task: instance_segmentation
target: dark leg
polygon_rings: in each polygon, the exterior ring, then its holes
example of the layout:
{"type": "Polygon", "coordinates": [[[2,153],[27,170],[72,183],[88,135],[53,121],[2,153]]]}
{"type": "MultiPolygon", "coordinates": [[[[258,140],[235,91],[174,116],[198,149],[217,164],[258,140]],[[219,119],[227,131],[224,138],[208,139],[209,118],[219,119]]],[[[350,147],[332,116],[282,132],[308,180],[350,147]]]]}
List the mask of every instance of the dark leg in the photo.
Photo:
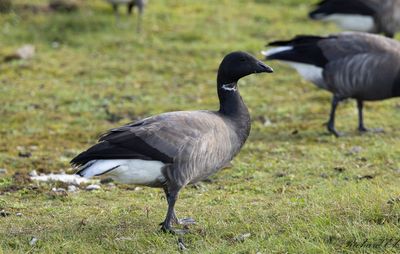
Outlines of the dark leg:
{"type": "Polygon", "coordinates": [[[112,4],[113,10],[115,15],[118,15],[118,5],[116,4],[112,4]]]}
{"type": "Polygon", "coordinates": [[[141,31],[142,24],[142,20],[143,10],[141,9],[139,9],[137,20],[136,31],[138,33],[142,32],[141,31]]]}
{"type": "Polygon", "coordinates": [[[363,119],[363,101],[358,99],[357,100],[358,114],[359,122],[358,129],[360,132],[364,132],[369,131],[365,128],[364,124],[363,119]]]}
{"type": "Polygon", "coordinates": [[[118,6],[118,4],[113,4],[112,7],[113,5],[113,9],[116,21],[118,24],[119,19],[118,6]]]}
{"type": "Polygon", "coordinates": [[[131,15],[133,10],[134,4],[135,6],[134,2],[130,2],[132,3],[128,3],[127,7],[127,11],[128,15],[131,15]]]}
{"type": "Polygon", "coordinates": [[[376,133],[380,133],[384,132],[384,129],[382,128],[371,129],[367,129],[364,125],[363,118],[363,101],[361,100],[357,100],[358,114],[359,119],[359,123],[358,130],[361,132],[366,132],[370,131],[376,133]]]}
{"type": "Polygon", "coordinates": [[[161,229],[165,232],[170,232],[178,234],[188,233],[188,230],[180,230],[174,229],[172,228],[172,224],[177,224],[186,226],[188,225],[195,224],[194,220],[190,218],[186,218],[181,220],[178,219],[175,213],[174,207],[178,196],[178,193],[180,189],[170,190],[166,188],[164,188],[164,192],[165,192],[168,204],[168,208],[167,213],[165,220],[160,224],[162,225],[161,229]]]}
{"type": "MultiPolygon", "coordinates": [[[[178,218],[176,216],[174,208],[172,208],[171,223],[178,224],[178,218]]],[[[168,205],[168,207],[170,206],[170,202],[171,196],[169,192],[168,193],[168,189],[166,186],[164,189],[164,193],[165,193],[168,205]]],[[[165,223],[163,222],[161,223],[159,224],[162,225],[165,223]]]]}
{"type": "Polygon", "coordinates": [[[175,190],[173,191],[168,191],[167,197],[168,207],[167,214],[165,219],[162,225],[161,229],[166,232],[173,232],[172,227],[172,222],[173,224],[174,220],[177,220],[176,217],[174,209],[175,204],[178,197],[178,191],[180,190],[175,190]]]}
{"type": "Polygon", "coordinates": [[[332,102],[330,116],[327,126],[328,131],[333,134],[337,137],[339,137],[342,135],[338,132],[337,132],[334,126],[335,124],[335,112],[338,105],[341,99],[334,95],[332,99],[332,102]]]}

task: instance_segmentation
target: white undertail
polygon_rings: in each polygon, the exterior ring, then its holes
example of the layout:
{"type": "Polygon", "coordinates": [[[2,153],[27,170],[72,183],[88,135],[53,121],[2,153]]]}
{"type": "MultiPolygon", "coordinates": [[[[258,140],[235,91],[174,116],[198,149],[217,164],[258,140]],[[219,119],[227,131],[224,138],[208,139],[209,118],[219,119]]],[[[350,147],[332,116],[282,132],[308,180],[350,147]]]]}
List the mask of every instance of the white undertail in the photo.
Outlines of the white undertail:
{"type": "Polygon", "coordinates": [[[162,173],[162,169],[165,164],[159,161],[150,160],[130,159],[121,160],[94,160],[90,161],[81,167],[85,169],[78,173],[82,176],[86,178],[90,178],[95,176],[104,175],[109,177],[118,182],[126,184],[130,184],[147,185],[157,182],[164,182],[165,178],[162,173]]]}
{"type": "MultiPolygon", "coordinates": [[[[309,81],[314,83],[318,86],[322,88],[324,87],[323,76],[322,72],[324,72],[322,68],[314,65],[297,62],[280,60],[280,61],[285,63],[289,65],[295,69],[303,78],[309,81]]],[[[289,51],[293,49],[293,47],[291,46],[283,46],[281,47],[277,47],[266,51],[262,51],[262,54],[267,57],[280,52],[289,51]]]]}
{"type": "Polygon", "coordinates": [[[375,24],[374,20],[372,16],[349,14],[331,14],[333,15],[328,15],[321,18],[320,20],[325,21],[330,21],[335,23],[340,27],[345,30],[357,31],[364,32],[373,32],[375,29],[375,24]]]}

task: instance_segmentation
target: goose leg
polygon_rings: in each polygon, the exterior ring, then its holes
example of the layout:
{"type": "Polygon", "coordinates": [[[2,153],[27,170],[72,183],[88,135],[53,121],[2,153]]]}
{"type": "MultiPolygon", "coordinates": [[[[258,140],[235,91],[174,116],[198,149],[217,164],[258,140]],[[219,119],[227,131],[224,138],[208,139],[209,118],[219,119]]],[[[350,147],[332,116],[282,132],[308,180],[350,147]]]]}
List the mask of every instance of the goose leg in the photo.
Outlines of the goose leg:
{"type": "MultiPolygon", "coordinates": [[[[179,221],[175,213],[174,207],[172,207],[171,218],[171,224],[178,224],[178,220],[179,221]]],[[[169,192],[167,187],[164,188],[164,193],[165,193],[168,205],[168,210],[170,207],[170,202],[171,196],[170,192],[169,192]]],[[[160,225],[164,225],[165,221],[164,221],[160,223],[160,225]]],[[[168,214],[167,215],[168,217],[168,214]]]]}
{"type": "Polygon", "coordinates": [[[178,197],[178,191],[180,190],[175,190],[173,191],[168,191],[168,193],[166,196],[168,204],[168,208],[166,217],[162,224],[162,225],[161,229],[165,232],[174,232],[174,230],[172,228],[172,224],[177,220],[174,209],[175,204],[178,197]]]}
{"type": "Polygon", "coordinates": [[[142,20],[143,10],[139,8],[137,20],[136,31],[138,33],[142,32],[141,31],[142,24],[142,20]]]}
{"type": "Polygon", "coordinates": [[[329,120],[327,124],[327,128],[329,132],[333,134],[337,137],[340,137],[342,134],[336,131],[335,126],[335,112],[338,105],[340,101],[340,98],[334,95],[332,99],[332,102],[330,116],[329,120]]]}
{"type": "Polygon", "coordinates": [[[128,15],[131,15],[132,13],[133,8],[135,4],[133,3],[135,2],[131,2],[129,3],[128,3],[127,7],[127,11],[128,15]]]}
{"type": "Polygon", "coordinates": [[[117,24],[119,21],[118,5],[119,4],[112,4],[113,9],[116,21],[117,24]]]}
{"type": "Polygon", "coordinates": [[[363,118],[363,101],[358,99],[357,98],[358,115],[359,122],[358,129],[361,132],[366,132],[369,131],[365,128],[363,118]]]}
{"type": "Polygon", "coordinates": [[[167,213],[165,220],[161,223],[162,227],[160,228],[165,232],[169,232],[177,234],[184,234],[188,232],[187,227],[183,230],[174,229],[172,228],[172,224],[182,225],[186,227],[189,225],[195,224],[195,223],[194,219],[190,218],[186,218],[181,220],[178,219],[175,213],[174,207],[178,196],[179,189],[177,190],[172,191],[167,189],[168,188],[164,188],[164,192],[165,192],[168,204],[168,208],[167,213]]]}
{"type": "Polygon", "coordinates": [[[374,133],[380,133],[384,132],[384,129],[382,128],[368,129],[364,126],[363,115],[363,101],[357,99],[358,115],[359,119],[359,123],[358,130],[363,133],[366,132],[370,131],[374,133]]]}

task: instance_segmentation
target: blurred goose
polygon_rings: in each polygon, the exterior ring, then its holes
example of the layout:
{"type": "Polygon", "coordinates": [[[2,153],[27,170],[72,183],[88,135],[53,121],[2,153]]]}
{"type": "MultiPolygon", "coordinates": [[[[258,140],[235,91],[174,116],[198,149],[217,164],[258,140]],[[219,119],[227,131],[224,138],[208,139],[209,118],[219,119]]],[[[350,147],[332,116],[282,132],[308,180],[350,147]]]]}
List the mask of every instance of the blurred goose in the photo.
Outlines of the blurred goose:
{"type": "Polygon", "coordinates": [[[330,91],[333,95],[331,113],[327,127],[329,131],[337,136],[341,135],[334,128],[335,112],[339,102],[347,98],[353,98],[357,100],[359,116],[359,131],[363,132],[367,130],[363,122],[363,102],[381,100],[400,96],[400,43],[396,41],[382,36],[355,32],[346,32],[325,37],[313,36],[298,36],[291,40],[270,42],[268,46],[279,46],[270,50],[263,52],[267,60],[279,60],[285,62],[294,68],[307,80],[312,82],[320,88],[330,91]]]}
{"type": "Polygon", "coordinates": [[[382,33],[392,38],[396,32],[400,29],[400,0],[323,0],[318,3],[316,9],[312,11],[309,15],[312,19],[326,21],[332,21],[334,22],[343,29],[363,32],[382,33]]]}
{"type": "Polygon", "coordinates": [[[106,0],[111,4],[112,4],[114,12],[118,20],[119,15],[118,12],[118,6],[121,5],[126,5],[127,7],[127,11],[128,15],[131,15],[134,7],[136,6],[138,10],[137,27],[137,29],[138,33],[141,29],[141,23],[142,17],[144,10],[146,3],[147,5],[147,0],[106,0]]]}
{"type": "Polygon", "coordinates": [[[186,111],[170,112],[154,116],[110,130],[100,138],[99,142],[80,154],[71,161],[72,165],[79,168],[77,174],[89,178],[95,176],[107,175],[117,181],[127,184],[133,184],[163,188],[165,193],[168,204],[167,216],[161,226],[164,231],[176,231],[172,229],[171,224],[190,224],[195,222],[191,219],[178,220],[175,214],[174,207],[180,190],[188,184],[192,184],[202,180],[213,174],[229,163],[240,150],[249,135],[250,129],[250,114],[240,95],[237,83],[241,78],[254,73],[272,72],[272,69],[245,52],[234,52],[226,55],[219,67],[217,79],[217,91],[220,103],[220,111],[186,111]]]}

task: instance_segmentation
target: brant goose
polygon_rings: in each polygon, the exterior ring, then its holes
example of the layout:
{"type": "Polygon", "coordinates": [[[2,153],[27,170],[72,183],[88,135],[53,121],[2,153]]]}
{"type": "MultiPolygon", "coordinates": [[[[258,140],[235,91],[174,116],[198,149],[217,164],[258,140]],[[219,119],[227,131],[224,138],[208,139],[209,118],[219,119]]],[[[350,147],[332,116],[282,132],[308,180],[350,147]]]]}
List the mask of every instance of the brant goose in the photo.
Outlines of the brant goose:
{"type": "Polygon", "coordinates": [[[363,102],[381,100],[400,96],[400,42],[378,35],[355,32],[345,32],[325,37],[313,36],[298,36],[288,41],[277,41],[269,43],[268,46],[279,46],[263,52],[267,60],[280,60],[292,66],[307,80],[312,82],[320,88],[330,91],[333,95],[330,117],[327,127],[329,131],[335,135],[340,136],[334,126],[335,109],[340,101],[349,98],[357,99],[359,122],[358,129],[362,132],[366,131],[363,122],[363,102]]]}
{"type": "Polygon", "coordinates": [[[133,184],[163,188],[166,195],[168,206],[166,218],[161,224],[164,231],[177,232],[172,229],[172,224],[191,224],[195,222],[191,219],[178,220],[175,214],[174,207],[180,190],[187,184],[192,184],[207,178],[229,163],[240,150],[249,135],[250,129],[250,114],[240,95],[237,83],[241,78],[254,73],[272,72],[272,69],[245,52],[234,52],[225,56],[219,67],[217,79],[217,91],[220,103],[220,111],[185,111],[169,112],[143,119],[109,131],[100,138],[99,142],[73,159],[70,163],[75,167],[79,167],[77,174],[87,178],[95,176],[106,175],[117,181],[127,184],[133,184]]]}
{"type": "Polygon", "coordinates": [[[137,31],[139,32],[141,28],[141,21],[145,6],[147,3],[147,1],[145,0],[106,0],[111,4],[112,4],[114,12],[118,20],[119,15],[118,12],[118,6],[122,4],[128,5],[127,6],[127,11],[128,15],[131,15],[134,7],[136,6],[138,10],[137,27],[137,31]]]}
{"type": "Polygon", "coordinates": [[[396,32],[400,29],[400,0],[322,0],[317,5],[316,9],[309,13],[310,18],[317,20],[328,21],[332,21],[343,29],[363,32],[380,33],[392,38],[396,32]]]}

